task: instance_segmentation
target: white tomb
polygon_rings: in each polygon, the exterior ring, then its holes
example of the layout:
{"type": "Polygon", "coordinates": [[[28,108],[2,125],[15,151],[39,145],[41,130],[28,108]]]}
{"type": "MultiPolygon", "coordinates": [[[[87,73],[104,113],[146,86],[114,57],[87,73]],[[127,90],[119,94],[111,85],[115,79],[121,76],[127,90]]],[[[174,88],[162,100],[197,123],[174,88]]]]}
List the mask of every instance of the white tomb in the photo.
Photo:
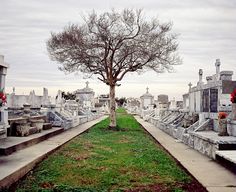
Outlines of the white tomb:
{"type": "MultiPolygon", "coordinates": [[[[7,128],[9,127],[8,120],[8,115],[7,106],[6,108],[5,104],[1,104],[0,109],[0,139],[8,137],[7,136],[7,128]]],[[[0,55],[0,89],[4,91],[5,87],[5,80],[7,72],[7,68],[10,66],[8,64],[4,62],[4,56],[2,55],[0,55]]]]}
{"type": "Polygon", "coordinates": [[[152,107],[154,104],[154,96],[149,93],[149,89],[147,86],[146,91],[147,92],[140,97],[141,101],[141,108],[143,109],[152,108],[152,107]]]}
{"type": "Polygon", "coordinates": [[[13,91],[12,93],[8,95],[8,107],[18,108],[21,107],[26,103],[30,104],[32,108],[33,107],[40,108],[42,106],[51,104],[50,103],[50,96],[48,96],[48,90],[45,88],[43,88],[43,96],[39,95],[36,95],[34,90],[30,91],[30,94],[28,95],[18,95],[15,93],[15,89],[13,86],[13,91]]]}
{"type": "Polygon", "coordinates": [[[79,89],[75,91],[76,96],[76,100],[78,100],[80,105],[84,109],[90,110],[94,108],[95,106],[95,102],[94,98],[95,92],[90,88],[88,84],[89,84],[88,80],[86,83],[86,87],[82,89],[79,89]]]}
{"type": "Polygon", "coordinates": [[[216,69],[216,73],[214,75],[206,77],[206,84],[202,80],[203,72],[201,68],[199,71],[199,80],[196,86],[192,87],[191,82],[189,85],[189,92],[183,95],[184,104],[184,108],[189,110],[190,113],[198,113],[202,122],[206,119],[214,119],[214,131],[218,131],[217,125],[218,123],[218,112],[222,111],[231,112],[231,107],[230,94],[236,87],[236,81],[232,81],[233,71],[220,71],[220,67],[221,63],[219,59],[216,59],[215,65],[216,69]]]}

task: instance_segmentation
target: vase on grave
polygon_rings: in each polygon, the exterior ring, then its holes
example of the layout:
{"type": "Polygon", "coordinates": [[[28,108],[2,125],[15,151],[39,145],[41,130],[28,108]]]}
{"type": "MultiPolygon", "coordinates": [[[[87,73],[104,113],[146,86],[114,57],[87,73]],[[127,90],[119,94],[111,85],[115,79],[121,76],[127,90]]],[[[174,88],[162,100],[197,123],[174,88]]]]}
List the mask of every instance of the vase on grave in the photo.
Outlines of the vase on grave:
{"type": "Polygon", "coordinates": [[[219,122],[219,131],[218,135],[221,136],[229,136],[228,132],[227,131],[227,119],[220,119],[219,122]]]}
{"type": "Polygon", "coordinates": [[[227,121],[226,116],[227,118],[227,113],[223,112],[219,112],[218,117],[218,123],[219,131],[218,135],[221,136],[229,136],[228,132],[227,131],[227,121]]]}

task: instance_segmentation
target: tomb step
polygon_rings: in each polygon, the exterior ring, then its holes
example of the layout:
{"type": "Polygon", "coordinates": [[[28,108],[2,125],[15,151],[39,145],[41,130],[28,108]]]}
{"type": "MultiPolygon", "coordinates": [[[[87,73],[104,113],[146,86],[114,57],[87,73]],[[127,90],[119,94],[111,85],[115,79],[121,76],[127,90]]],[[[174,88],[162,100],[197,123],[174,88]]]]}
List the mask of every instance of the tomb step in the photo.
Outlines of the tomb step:
{"type": "Polygon", "coordinates": [[[6,130],[4,129],[0,129],[0,135],[2,135],[6,133],[6,130]]]}
{"type": "Polygon", "coordinates": [[[52,129],[52,124],[50,123],[44,123],[43,126],[43,130],[47,130],[52,129]]]}
{"type": "Polygon", "coordinates": [[[216,159],[219,163],[227,168],[236,174],[236,150],[220,150],[222,151],[217,151],[215,152],[216,158],[216,159]]]}
{"type": "Polygon", "coordinates": [[[65,130],[63,128],[53,127],[52,129],[46,130],[41,131],[43,132],[33,134],[26,137],[18,137],[10,136],[6,138],[0,140],[0,155],[9,155],[14,152],[28,147],[38,143],[49,138],[58,134],[59,134],[65,130]]]}

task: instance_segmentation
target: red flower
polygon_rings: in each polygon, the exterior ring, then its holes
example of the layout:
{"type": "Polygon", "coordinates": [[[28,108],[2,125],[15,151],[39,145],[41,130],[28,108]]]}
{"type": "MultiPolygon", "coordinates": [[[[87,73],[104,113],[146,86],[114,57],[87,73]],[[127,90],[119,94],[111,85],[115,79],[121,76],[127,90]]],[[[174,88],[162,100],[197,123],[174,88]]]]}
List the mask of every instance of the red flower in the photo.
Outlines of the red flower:
{"type": "Polygon", "coordinates": [[[1,105],[2,107],[2,104],[7,102],[6,99],[7,99],[6,96],[3,91],[0,91],[0,93],[1,105]]]}
{"type": "Polygon", "coordinates": [[[219,112],[218,115],[218,119],[225,119],[227,117],[227,113],[223,112],[219,112]]]}
{"type": "Polygon", "coordinates": [[[236,103],[236,88],[231,94],[231,99],[230,99],[232,103],[236,103]]]}

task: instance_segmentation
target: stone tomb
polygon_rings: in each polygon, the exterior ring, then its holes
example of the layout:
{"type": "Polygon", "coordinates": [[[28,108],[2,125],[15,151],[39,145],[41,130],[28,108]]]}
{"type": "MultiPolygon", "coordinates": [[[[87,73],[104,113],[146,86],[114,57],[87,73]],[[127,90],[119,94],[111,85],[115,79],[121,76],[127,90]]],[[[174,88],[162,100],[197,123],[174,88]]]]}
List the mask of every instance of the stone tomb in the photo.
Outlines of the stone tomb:
{"type": "Polygon", "coordinates": [[[225,136],[223,137],[218,135],[218,112],[224,111],[229,114],[229,120],[231,120],[232,114],[232,104],[230,100],[230,94],[236,87],[236,81],[232,81],[233,71],[220,71],[220,61],[218,58],[215,63],[216,69],[216,74],[206,77],[207,82],[203,83],[203,70],[199,70],[199,80],[194,88],[190,82],[189,86],[189,92],[183,95],[183,109],[171,110],[169,109],[163,112],[160,118],[150,118],[150,122],[157,126],[160,129],[164,131],[180,141],[206,155],[214,159],[218,153],[218,151],[225,150],[231,150],[236,149],[236,126],[235,121],[228,121],[228,125],[227,130],[230,136],[225,136]]]}
{"type": "Polygon", "coordinates": [[[149,93],[149,89],[147,86],[146,91],[147,92],[140,97],[141,101],[141,108],[144,109],[152,108],[152,107],[154,104],[154,96],[149,93]]]}
{"type": "Polygon", "coordinates": [[[91,110],[95,108],[95,102],[94,97],[95,93],[89,86],[89,82],[86,82],[86,87],[82,89],[79,89],[75,91],[76,99],[79,103],[82,108],[86,110],[91,110]]]}
{"type": "Polygon", "coordinates": [[[32,108],[33,107],[39,107],[50,104],[50,96],[48,96],[48,90],[45,88],[43,88],[43,94],[42,96],[38,95],[36,95],[34,90],[29,93],[31,94],[27,95],[17,95],[15,92],[15,88],[13,88],[13,92],[12,93],[8,95],[8,107],[12,108],[16,108],[23,107],[24,104],[30,104],[32,108]]]}
{"type": "MultiPolygon", "coordinates": [[[[1,104],[0,107],[0,139],[8,137],[7,136],[7,128],[9,127],[8,122],[8,117],[7,106],[6,108],[5,104],[1,104]]],[[[0,88],[4,93],[5,85],[5,80],[7,72],[7,68],[10,66],[8,64],[4,62],[4,56],[2,55],[0,55],[0,88]]]]}

